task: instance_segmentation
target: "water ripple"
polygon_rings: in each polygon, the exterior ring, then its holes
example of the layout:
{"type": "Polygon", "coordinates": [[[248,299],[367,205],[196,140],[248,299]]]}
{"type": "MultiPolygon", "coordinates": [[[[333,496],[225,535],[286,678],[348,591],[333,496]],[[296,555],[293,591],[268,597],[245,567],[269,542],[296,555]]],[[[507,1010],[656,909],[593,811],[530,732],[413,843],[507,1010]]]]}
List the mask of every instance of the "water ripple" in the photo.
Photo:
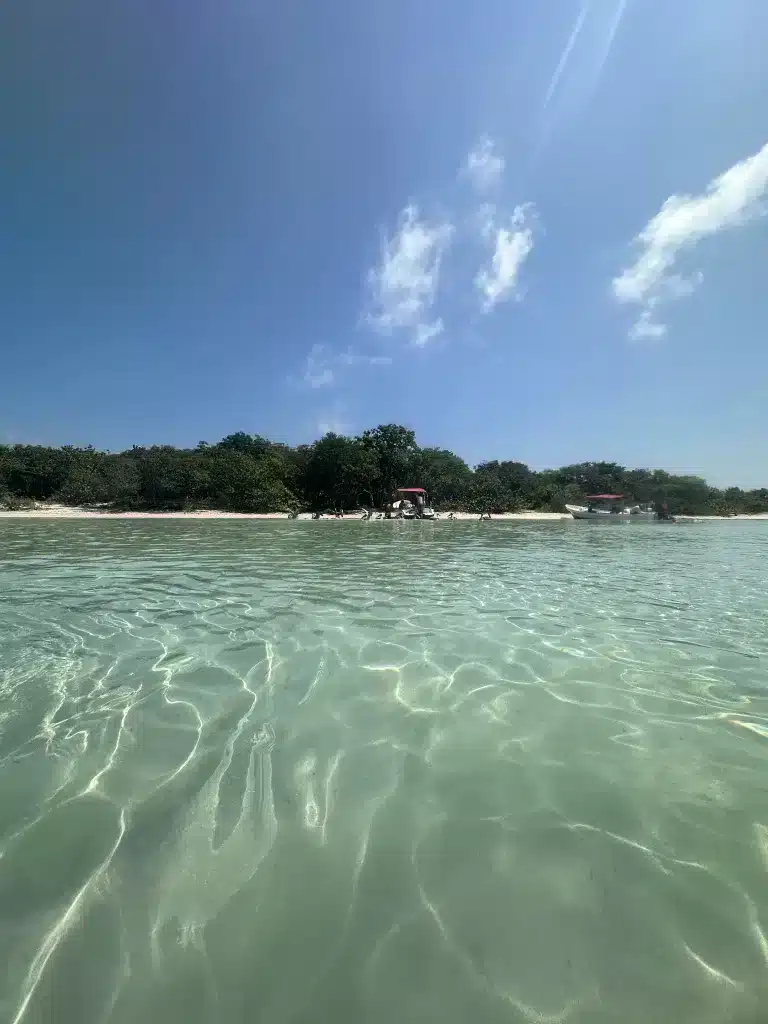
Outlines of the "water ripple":
{"type": "Polygon", "coordinates": [[[583,524],[449,523],[308,524],[162,521],[5,522],[0,561],[0,957],[7,968],[0,986],[0,1017],[16,1024],[132,1024],[142,1019],[191,1024],[309,1024],[317,1021],[566,1022],[757,1022],[768,995],[768,844],[764,794],[768,748],[768,534],[759,523],[703,525],[680,529],[583,529],[583,524]]]}

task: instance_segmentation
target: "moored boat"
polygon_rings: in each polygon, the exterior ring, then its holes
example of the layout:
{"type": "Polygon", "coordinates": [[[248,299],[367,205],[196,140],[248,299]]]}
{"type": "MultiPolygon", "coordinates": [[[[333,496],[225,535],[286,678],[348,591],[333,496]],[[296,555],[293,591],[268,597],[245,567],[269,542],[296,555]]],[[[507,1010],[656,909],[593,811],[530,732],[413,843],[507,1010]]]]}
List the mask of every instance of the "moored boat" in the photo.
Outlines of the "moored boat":
{"type": "Polygon", "coordinates": [[[613,523],[632,522],[637,523],[663,521],[674,521],[667,511],[664,505],[662,513],[657,512],[653,504],[635,504],[627,506],[623,495],[615,494],[602,494],[586,496],[586,505],[565,504],[565,508],[571,515],[575,519],[613,523]]]}
{"type": "Polygon", "coordinates": [[[631,522],[650,522],[655,521],[658,517],[655,509],[652,504],[636,504],[628,508],[631,522]]]}
{"type": "Polygon", "coordinates": [[[639,506],[627,507],[624,500],[624,496],[619,494],[599,494],[585,496],[586,505],[578,505],[566,504],[566,508],[573,518],[600,522],[613,523],[629,522],[630,520],[641,521],[652,517],[654,513],[648,514],[645,510],[641,511],[639,506]]]}
{"type": "Polygon", "coordinates": [[[430,506],[426,491],[422,488],[398,488],[397,493],[399,500],[400,511],[403,518],[408,519],[435,519],[434,509],[430,506]]]}

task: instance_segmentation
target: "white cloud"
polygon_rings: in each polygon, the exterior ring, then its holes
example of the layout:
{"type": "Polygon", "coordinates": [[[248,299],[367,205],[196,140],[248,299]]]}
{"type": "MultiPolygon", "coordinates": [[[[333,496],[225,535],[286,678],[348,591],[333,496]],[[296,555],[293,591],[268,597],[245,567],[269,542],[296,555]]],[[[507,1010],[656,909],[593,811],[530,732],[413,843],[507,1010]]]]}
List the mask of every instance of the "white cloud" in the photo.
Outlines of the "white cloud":
{"type": "Polygon", "coordinates": [[[498,302],[513,297],[520,299],[521,295],[517,286],[520,272],[534,245],[535,210],[530,203],[515,208],[508,227],[498,227],[494,223],[490,212],[483,226],[483,235],[493,242],[493,251],[490,266],[480,270],[475,279],[475,284],[482,297],[483,312],[490,312],[498,302]]]}
{"type": "Polygon", "coordinates": [[[442,334],[444,329],[444,321],[440,318],[430,324],[419,324],[415,332],[413,339],[413,343],[418,347],[423,347],[435,338],[442,334]]]}
{"type": "Polygon", "coordinates": [[[483,203],[477,210],[473,216],[473,223],[477,228],[484,239],[489,239],[493,232],[496,219],[496,205],[489,203],[483,203]]]}
{"type": "Polygon", "coordinates": [[[430,321],[429,316],[436,297],[442,261],[452,238],[453,225],[443,222],[431,223],[421,219],[416,205],[410,205],[402,211],[397,229],[392,237],[383,239],[380,263],[369,271],[367,279],[371,294],[371,311],[368,316],[368,322],[382,333],[389,334],[398,329],[407,330],[417,342],[430,321]]]}
{"type": "Polygon", "coordinates": [[[392,364],[392,358],[384,355],[362,353],[349,348],[345,351],[335,352],[322,344],[316,343],[311,348],[304,362],[301,377],[288,376],[287,383],[295,387],[317,389],[329,387],[339,382],[339,378],[346,368],[386,366],[392,364]]]}
{"type": "Polygon", "coordinates": [[[348,366],[358,366],[362,365],[373,366],[380,366],[391,365],[393,359],[389,356],[375,355],[369,355],[356,352],[348,348],[345,352],[339,354],[338,359],[341,364],[348,366]]]}
{"type": "Polygon", "coordinates": [[[652,309],[645,309],[630,329],[629,334],[630,341],[655,341],[659,340],[667,334],[667,326],[653,320],[653,314],[652,309]]]}
{"type": "Polygon", "coordinates": [[[314,389],[328,386],[334,383],[335,375],[325,358],[325,346],[316,343],[311,349],[307,357],[303,377],[303,383],[314,389]]]}
{"type": "MultiPolygon", "coordinates": [[[[755,154],[734,165],[712,181],[703,192],[697,195],[671,195],[634,241],[641,252],[635,262],[612,280],[613,294],[619,302],[636,304],[642,307],[640,317],[631,330],[631,335],[643,336],[644,325],[651,325],[651,313],[660,302],[682,297],[691,293],[702,280],[700,273],[686,279],[672,272],[679,255],[695,246],[702,240],[723,230],[740,226],[765,212],[764,199],[768,190],[768,143],[755,154]]],[[[662,324],[652,324],[656,328],[662,328],[662,324]]]]}
{"type": "Polygon", "coordinates": [[[497,184],[504,172],[505,164],[504,158],[497,154],[495,144],[489,137],[485,136],[469,154],[463,168],[463,172],[472,182],[475,188],[481,192],[487,191],[497,184]]]}

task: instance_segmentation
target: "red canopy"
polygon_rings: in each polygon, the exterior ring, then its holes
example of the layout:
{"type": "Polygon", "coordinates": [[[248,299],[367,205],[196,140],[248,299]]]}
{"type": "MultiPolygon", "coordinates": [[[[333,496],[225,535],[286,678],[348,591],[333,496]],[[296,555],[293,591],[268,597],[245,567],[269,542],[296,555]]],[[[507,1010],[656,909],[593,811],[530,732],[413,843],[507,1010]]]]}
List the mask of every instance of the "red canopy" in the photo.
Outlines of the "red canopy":
{"type": "Polygon", "coordinates": [[[625,496],[621,494],[600,494],[596,495],[590,495],[586,496],[587,500],[614,500],[621,499],[625,496]]]}
{"type": "Polygon", "coordinates": [[[425,489],[416,487],[407,487],[403,488],[397,488],[397,493],[426,493],[425,489]]]}

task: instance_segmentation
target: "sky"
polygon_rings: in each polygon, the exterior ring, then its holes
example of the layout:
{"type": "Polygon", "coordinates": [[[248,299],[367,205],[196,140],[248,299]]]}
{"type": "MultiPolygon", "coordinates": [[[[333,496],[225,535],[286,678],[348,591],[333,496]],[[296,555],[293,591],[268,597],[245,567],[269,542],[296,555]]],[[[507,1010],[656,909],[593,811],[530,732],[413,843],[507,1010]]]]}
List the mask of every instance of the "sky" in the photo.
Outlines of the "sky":
{"type": "Polygon", "coordinates": [[[298,445],[329,430],[352,433],[389,421],[413,427],[421,444],[449,448],[473,464],[490,459],[517,459],[539,469],[594,459],[702,475],[715,485],[768,486],[768,61],[768,4],[763,0],[386,0],[279,0],[7,0],[0,16],[0,443],[89,444],[110,450],[155,443],[188,446],[241,430],[298,445]]]}

